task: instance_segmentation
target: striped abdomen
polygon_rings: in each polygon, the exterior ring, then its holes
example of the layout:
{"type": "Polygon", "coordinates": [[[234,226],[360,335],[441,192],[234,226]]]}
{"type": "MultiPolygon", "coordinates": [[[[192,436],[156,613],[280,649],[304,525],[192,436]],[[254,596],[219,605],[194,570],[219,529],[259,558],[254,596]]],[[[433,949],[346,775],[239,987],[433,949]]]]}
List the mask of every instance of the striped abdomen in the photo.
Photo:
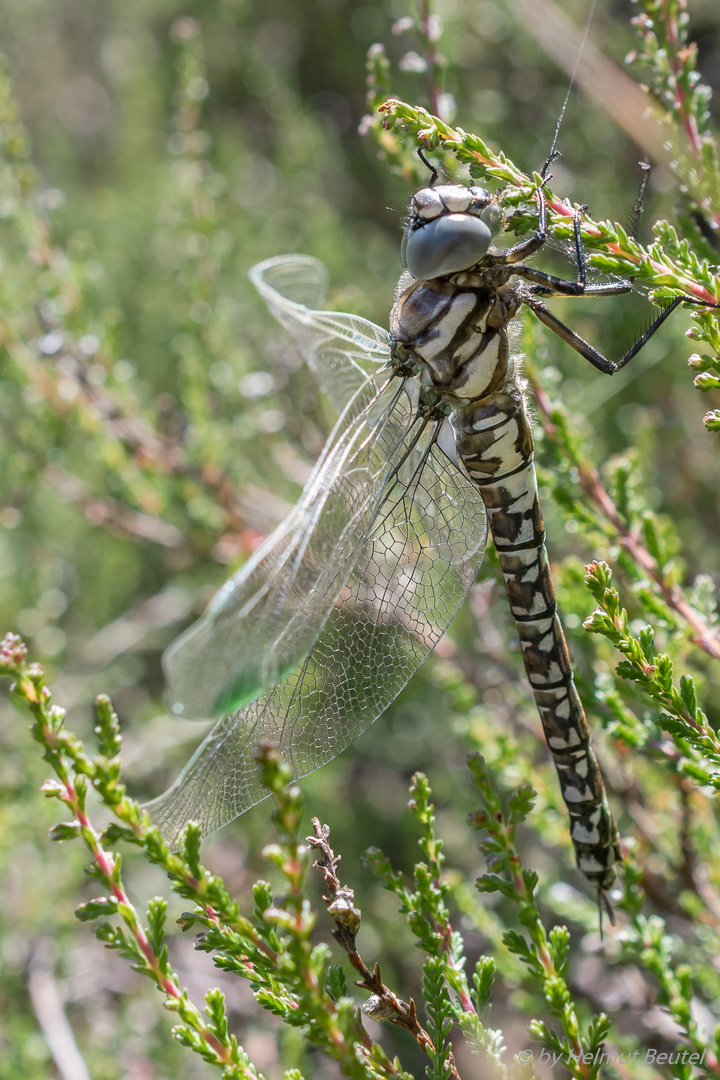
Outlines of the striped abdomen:
{"type": "Polygon", "coordinates": [[[612,886],[615,876],[613,866],[620,857],[617,832],[607,800],[603,781],[591,746],[589,728],[575,685],[564,633],[557,613],[555,592],[549,570],[528,419],[518,390],[489,395],[453,413],[458,455],[480,490],[487,509],[489,524],[502,569],[511,610],[515,620],[528,678],[539,710],[548,746],[553,756],[563,796],[571,821],[571,834],[580,871],[603,892],[612,886]]]}

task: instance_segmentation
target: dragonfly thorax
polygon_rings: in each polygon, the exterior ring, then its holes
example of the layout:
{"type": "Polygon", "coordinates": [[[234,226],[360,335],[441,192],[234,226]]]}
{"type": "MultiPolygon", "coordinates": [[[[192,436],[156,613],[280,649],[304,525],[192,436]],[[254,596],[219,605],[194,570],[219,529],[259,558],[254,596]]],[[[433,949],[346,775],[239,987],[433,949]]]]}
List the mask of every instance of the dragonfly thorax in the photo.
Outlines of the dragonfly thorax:
{"type": "Polygon", "coordinates": [[[458,285],[455,278],[426,281],[416,281],[406,274],[401,283],[391,315],[391,334],[398,359],[410,360],[422,368],[421,384],[434,392],[438,399],[458,408],[499,390],[508,378],[511,364],[506,328],[521,303],[517,290],[512,283],[492,289],[483,284],[458,285]]]}
{"type": "Polygon", "coordinates": [[[503,220],[500,208],[485,190],[477,187],[466,188],[461,185],[443,185],[422,189],[414,195],[410,205],[411,216],[404,234],[401,249],[402,262],[413,277],[423,280],[430,280],[469,270],[484,258],[488,253],[493,236],[501,229],[503,220]]]}

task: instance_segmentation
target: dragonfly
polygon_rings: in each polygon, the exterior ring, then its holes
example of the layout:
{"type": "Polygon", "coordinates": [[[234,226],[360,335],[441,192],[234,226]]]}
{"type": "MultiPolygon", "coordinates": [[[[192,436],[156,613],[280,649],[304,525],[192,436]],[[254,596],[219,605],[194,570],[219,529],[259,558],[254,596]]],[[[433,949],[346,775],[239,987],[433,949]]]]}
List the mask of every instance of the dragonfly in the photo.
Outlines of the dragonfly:
{"type": "Polygon", "coordinates": [[[628,280],[588,284],[578,214],[575,218],[576,280],[564,280],[526,264],[547,239],[543,187],[537,188],[538,226],[533,236],[501,251],[494,244],[506,226],[499,202],[486,189],[454,183],[433,181],[413,196],[400,252],[405,269],[398,285],[388,331],[356,315],[322,310],[329,282],[324,266],[307,255],[273,257],[253,267],[249,276],[273,314],[293,339],[340,416],[294,510],[237,573],[222,587],[201,619],[170,646],[163,658],[170,709],[176,716],[219,719],[173,786],[147,807],[166,838],[175,843],[187,821],[195,820],[208,835],[265,797],[254,757],[258,742],[275,742],[298,779],[336,756],[385,711],[441,638],[477,577],[489,531],[497,552],[526,670],[569,817],[577,865],[606,904],[622,851],[573,673],[549,567],[534,462],[526,385],[512,347],[512,322],[525,307],[597,369],[611,375],[631,359],[684,298],[673,300],[622,358],[614,363],[565,325],[544,304],[545,299],[618,294],[633,288],[628,280]]]}

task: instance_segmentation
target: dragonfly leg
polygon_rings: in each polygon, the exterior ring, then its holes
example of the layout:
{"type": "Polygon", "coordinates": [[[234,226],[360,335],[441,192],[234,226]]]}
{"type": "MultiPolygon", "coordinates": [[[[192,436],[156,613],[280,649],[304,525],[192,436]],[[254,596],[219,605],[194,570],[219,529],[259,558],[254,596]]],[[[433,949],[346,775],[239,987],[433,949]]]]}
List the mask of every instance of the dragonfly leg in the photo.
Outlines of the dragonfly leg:
{"type": "Polygon", "coordinates": [[[507,250],[502,257],[497,257],[497,262],[508,265],[513,265],[535,254],[545,242],[547,235],[546,201],[543,189],[539,187],[537,192],[538,200],[538,228],[533,237],[507,250]]]}
{"type": "Polygon", "coordinates": [[[578,273],[577,279],[573,281],[552,275],[531,266],[520,265],[514,267],[514,274],[532,283],[536,286],[532,293],[546,297],[565,298],[592,295],[610,295],[632,291],[632,281],[621,279],[615,282],[597,285],[587,283],[587,267],[580,229],[580,215],[587,207],[578,207],[575,212],[573,225],[574,231],[574,243],[578,273]]]}
{"type": "Polygon", "coordinates": [[[601,296],[623,294],[632,291],[633,285],[628,279],[621,279],[614,282],[599,284],[584,284],[580,287],[578,283],[563,279],[539,270],[533,267],[521,265],[514,268],[514,274],[534,284],[533,295],[538,295],[547,298],[564,299],[588,296],[601,296]]]}
{"type": "Polygon", "coordinates": [[[394,376],[402,378],[414,377],[419,373],[422,368],[421,364],[414,356],[414,355],[401,340],[392,337],[390,345],[390,361],[388,366],[391,368],[394,376]]]}
{"type": "Polygon", "coordinates": [[[651,165],[646,161],[641,161],[639,166],[643,171],[639,191],[631,212],[630,228],[628,232],[629,237],[634,240],[638,240],[640,217],[643,209],[645,196],[651,169],[651,165]]]}
{"type": "Polygon", "coordinates": [[[554,161],[558,160],[562,160],[563,155],[560,151],[553,149],[547,158],[544,164],[540,174],[543,178],[545,182],[549,181],[552,177],[549,173],[549,169],[554,161]]]}
{"type": "Polygon", "coordinates": [[[585,293],[587,281],[587,268],[583,243],[580,228],[580,216],[584,211],[588,209],[587,205],[583,205],[576,208],[573,217],[573,228],[574,242],[578,275],[576,283],[582,293],[585,293]]]}
{"type": "Polygon", "coordinates": [[[601,372],[611,375],[626,365],[643,347],[670,315],[686,298],[681,296],[676,298],[668,305],[622,357],[617,361],[610,360],[559,319],[540,302],[527,298],[525,302],[543,324],[547,326],[563,340],[601,372]]]}
{"type": "Polygon", "coordinates": [[[428,186],[431,188],[435,185],[438,179],[439,175],[438,171],[431,162],[429,162],[424,153],[422,148],[417,148],[416,153],[425,166],[430,170],[431,174],[430,182],[428,186]]]}
{"type": "MultiPolygon", "coordinates": [[[[520,276],[535,280],[533,274],[538,274],[541,280],[547,279],[562,285],[565,292],[575,295],[585,291],[586,272],[584,255],[580,233],[579,216],[585,207],[580,207],[575,212],[574,221],[575,246],[578,265],[578,281],[574,283],[536,271],[531,267],[517,266],[515,272],[520,276]]],[[[546,212],[546,203],[543,188],[538,188],[538,206],[539,216],[537,233],[528,240],[509,249],[498,261],[505,265],[514,265],[534,254],[546,240],[547,235],[546,212]]]]}

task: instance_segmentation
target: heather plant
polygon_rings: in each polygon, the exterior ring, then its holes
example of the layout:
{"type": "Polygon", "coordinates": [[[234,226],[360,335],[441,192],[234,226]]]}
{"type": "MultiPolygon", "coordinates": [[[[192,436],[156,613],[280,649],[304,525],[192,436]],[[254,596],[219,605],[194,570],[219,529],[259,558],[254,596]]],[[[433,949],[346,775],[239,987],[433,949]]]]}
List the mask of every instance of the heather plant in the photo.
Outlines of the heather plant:
{"type": "MultiPolygon", "coordinates": [[[[531,1019],[528,1030],[535,1046],[507,1062],[502,1032],[488,1027],[496,964],[490,955],[479,956],[469,981],[463,935],[452,928],[450,907],[456,891],[444,877],[444,847],[436,832],[430,788],[422,773],[413,778],[409,808],[418,828],[422,860],[416,863],[409,886],[379,849],[368,851],[367,865],[397,899],[424,959],[422,985],[424,1023],[412,998],[406,1003],[384,982],[378,961],[370,969],[356,944],[362,920],[353,889],[343,885],[338,874],[340,860],[329,844],[330,828],[313,818],[313,833],[303,844],[297,837],[303,810],[298,786],[289,783],[291,774],[270,745],[258,747],[258,768],[277,805],[272,818],[278,837],[263,852],[281,880],[281,895],[266,881],[255,882],[253,916],[244,916],[222,880],[200,863],[200,831],[189,823],[177,852],[170,851],[144,810],[128,796],[121,777],[119,724],[108,697],[96,701],[98,754],[90,755],[64,724],[66,711],[54,704],[41,666],[26,662],[26,649],[17,636],[7,634],[0,657],[3,672],[13,678],[12,691],[26,703],[33,717],[31,732],[56,776],[43,782],[42,792],[65,806],[71,817],[50,830],[54,841],[81,840],[92,858],[86,873],[107,892],[81,903],[74,914],[82,922],[97,922],[96,938],[132,964],[133,970],[151,980],[163,996],[165,1008],[179,1018],[171,1036],[230,1080],[260,1077],[229,1025],[224,995],[218,987],[206,990],[203,1008],[194,1002],[173,966],[165,939],[167,899],[154,896],[143,915],[127,892],[118,844],[140,847],[145,858],[168,877],[172,891],[195,906],[178,920],[183,930],[198,930],[196,949],[211,954],[217,969],[249,981],[257,1004],[301,1032],[307,1044],[339,1062],[345,1075],[359,1077],[409,1077],[398,1056],[392,1060],[364,1029],[341,965],[331,963],[332,949],[312,939],[319,917],[306,893],[311,852],[325,880],[327,913],[334,921],[333,937],[359,978],[354,983],[366,994],[361,1013],[405,1030],[429,1060],[425,1074],[438,1080],[462,1075],[450,1037],[455,1029],[492,1076],[520,1078],[534,1076],[533,1060],[560,1062],[579,1080],[596,1075],[601,1065],[624,1056],[606,1048],[612,1021],[601,1013],[582,1026],[566,979],[571,935],[564,925],[546,929],[536,902],[537,873],[523,867],[514,838],[531,809],[536,794],[527,783],[511,794],[504,809],[479,753],[468,759],[481,807],[470,819],[489,869],[475,882],[479,894],[498,893],[516,908],[518,929],[506,928],[501,943],[555,1020],[559,1031],[544,1019],[531,1019]],[[101,830],[95,824],[87,801],[91,789],[117,819],[101,830]]],[[[658,922],[645,923],[637,901],[632,912],[635,933],[626,935],[624,950],[651,968],[661,982],[662,994],[695,1053],[675,1055],[683,1064],[706,1063],[709,1046],[689,1010],[690,973],[672,962],[671,947],[658,922]]],[[[716,1069],[714,1042],[707,1063],[709,1073],[716,1069]]],[[[299,1069],[285,1072],[287,1080],[302,1080],[299,1069]]]]}
{"type": "MultiPolygon", "coordinates": [[[[591,268],[634,279],[639,305],[687,297],[646,351],[612,380],[583,369],[528,318],[520,339],[536,408],[536,454],[560,604],[625,851],[614,926],[603,923],[573,868],[565,816],[523,677],[492,553],[456,627],[395,707],[352,752],[303,783],[313,824],[270,747],[259,764],[276,806],[269,847],[266,803],[200,853],[198,831],[189,826],[180,852],[169,851],[138,803],[163,789],[196,740],[186,726],[160,723],[159,653],[289,509],[333,419],[309,377],[250,297],[244,271],[256,260],[294,248],[321,256],[333,272],[332,305],[384,321],[398,270],[396,223],[410,185],[427,181],[416,147],[451,175],[469,175],[498,194],[513,232],[530,233],[554,119],[540,132],[534,108],[557,115],[565,89],[510,21],[514,5],[487,4],[441,23],[425,4],[384,34],[373,5],[347,11],[348,36],[323,14],[302,39],[292,5],[278,2],[267,19],[228,3],[191,13],[156,4],[109,27],[84,114],[66,81],[57,101],[68,143],[49,129],[17,49],[6,47],[9,62],[0,82],[0,292],[3,618],[45,663],[79,734],[74,735],[17,638],[7,638],[2,659],[45,757],[31,757],[14,711],[2,731],[4,810],[0,847],[8,921],[0,946],[0,1076],[111,1076],[154,1067],[157,1075],[315,1075],[391,1076],[549,1076],[562,1065],[572,1075],[717,1075],[720,998],[716,966],[720,876],[713,791],[718,786],[717,439],[720,374],[716,312],[718,158],[707,111],[710,98],[688,20],[710,16],[671,0],[644,0],[636,5],[634,63],[658,109],[642,139],[671,146],[640,224],[613,221],[633,201],[635,180],[605,148],[616,134],[599,111],[584,123],[568,112],[546,190],[551,236],[563,254],[572,238],[573,203],[562,192],[577,161],[594,152],[590,187],[574,187],[573,202],[591,202],[580,228],[591,268]],[[342,102],[325,93],[341,67],[358,80],[347,48],[385,38],[369,52],[365,157],[342,147],[342,102]],[[114,113],[113,146],[88,134],[94,117],[114,113]],[[489,77],[476,86],[466,57],[469,40],[489,77]],[[191,953],[172,929],[174,919],[198,942],[191,953]],[[549,85],[538,105],[531,75],[538,70],[549,85]],[[508,124],[507,103],[526,120],[508,124]],[[48,853],[42,830],[61,843],[48,853]]],[[[626,322],[622,299],[581,317],[582,334],[617,356],[649,317],[637,305],[626,322]]],[[[0,18],[9,44],[56,33],[59,49],[45,48],[47,71],[56,75],[64,30],[48,6],[46,28],[12,4],[0,18]]],[[[551,5],[530,4],[550,21],[551,5]]]]}

